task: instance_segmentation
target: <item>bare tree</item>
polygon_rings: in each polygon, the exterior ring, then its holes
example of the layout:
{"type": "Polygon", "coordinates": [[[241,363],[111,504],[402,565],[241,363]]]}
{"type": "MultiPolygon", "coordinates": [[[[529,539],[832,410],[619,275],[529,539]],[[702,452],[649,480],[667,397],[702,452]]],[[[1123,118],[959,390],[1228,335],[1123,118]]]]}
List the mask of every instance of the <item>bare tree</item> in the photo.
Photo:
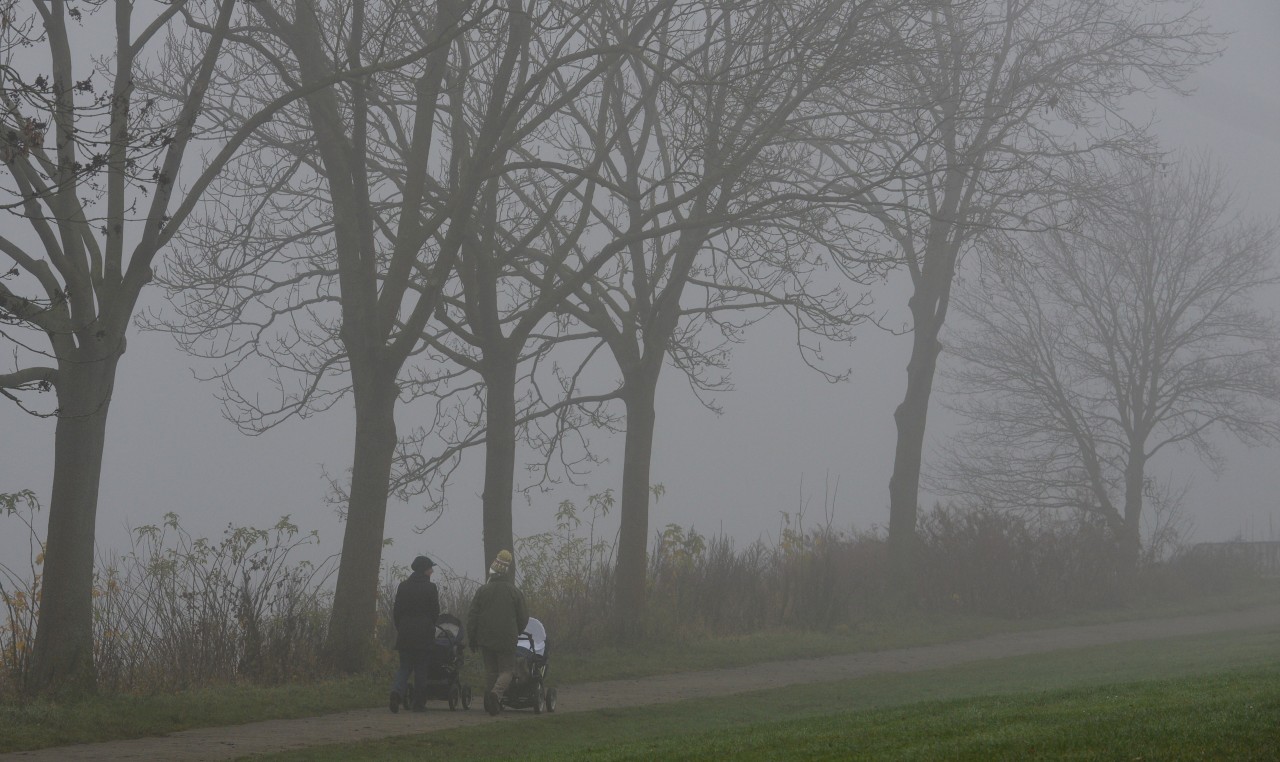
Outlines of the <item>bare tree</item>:
{"type": "Polygon", "coordinates": [[[289,6],[254,5],[259,23],[235,30],[237,63],[218,81],[224,97],[209,118],[232,129],[241,122],[245,103],[269,101],[287,88],[308,87],[306,98],[259,135],[185,240],[187,250],[165,275],[179,319],[157,318],[155,325],[171,329],[188,350],[216,361],[210,376],[221,380],[227,415],[249,433],[261,432],[291,418],[324,411],[349,394],[355,403],[356,429],[343,546],[327,648],[336,666],[353,671],[366,663],[374,625],[374,599],[397,445],[396,404],[458,373],[445,352],[430,353],[431,319],[449,309],[446,295],[463,252],[478,238],[476,214],[486,208],[486,194],[509,170],[509,158],[604,71],[630,43],[626,38],[603,41],[582,33],[595,7],[553,2],[533,7],[518,0],[488,3],[313,3],[302,0],[289,6]],[[265,366],[272,370],[275,395],[264,400],[239,386],[238,376],[265,366]],[[330,88],[311,87],[333,71],[370,71],[330,88]]]}
{"type": "Polygon", "coordinates": [[[243,140],[244,133],[226,135],[227,146],[182,187],[178,177],[189,148],[198,137],[194,128],[238,5],[230,0],[198,6],[179,0],[163,7],[155,17],[136,19],[132,2],[79,5],[57,0],[33,0],[25,17],[15,4],[6,5],[0,29],[0,153],[5,169],[2,206],[26,226],[8,226],[0,239],[0,255],[13,263],[0,287],[0,337],[15,343],[13,369],[0,373],[0,393],[33,412],[56,417],[54,467],[42,595],[30,688],[92,689],[92,586],[96,511],[108,411],[128,328],[158,252],[167,245],[221,165],[243,140]],[[191,37],[184,57],[169,61],[185,83],[170,99],[143,100],[134,91],[134,73],[147,54],[172,35],[181,35],[183,17],[201,24],[208,32],[191,37]],[[77,27],[109,8],[111,36],[93,66],[78,39],[77,27]],[[57,406],[41,410],[29,392],[54,391],[57,406]]]}
{"type": "MultiPolygon", "coordinates": [[[[634,637],[644,620],[648,521],[657,383],[666,362],[679,367],[699,395],[728,389],[727,350],[745,325],[772,308],[789,312],[800,329],[802,354],[816,363],[818,348],[804,343],[808,335],[848,337],[848,328],[863,318],[858,301],[815,286],[811,274],[856,245],[845,237],[835,208],[844,196],[827,195],[821,157],[807,145],[811,123],[823,121],[822,94],[853,72],[885,57],[879,26],[895,3],[806,2],[783,5],[746,0],[713,6],[695,2],[681,9],[647,49],[637,49],[609,76],[603,120],[587,110],[578,113],[579,127],[592,144],[611,143],[598,194],[589,201],[594,225],[608,242],[627,241],[623,254],[575,291],[562,310],[601,336],[617,365],[626,417],[617,572],[617,614],[620,635],[634,637]]],[[[599,232],[573,241],[583,255],[599,246],[599,232]]],[[[876,271],[869,262],[861,274],[876,271]]]]}
{"type": "Polygon", "coordinates": [[[1280,433],[1280,327],[1252,301],[1279,280],[1273,266],[1276,226],[1253,223],[1235,214],[1221,175],[1204,159],[1169,170],[1133,162],[1115,175],[1111,198],[1079,210],[1084,222],[1079,232],[1054,231],[1015,239],[1027,252],[1005,258],[959,295],[958,307],[967,324],[950,348],[959,364],[946,375],[958,409],[970,423],[954,444],[938,488],[999,508],[1015,510],[1085,510],[1104,518],[1130,568],[1138,561],[1145,499],[1161,490],[1146,473],[1149,462],[1163,450],[1190,448],[1213,465],[1219,461],[1209,435],[1224,430],[1247,442],[1275,443],[1280,433]]]}
{"type": "Polygon", "coordinates": [[[894,412],[898,435],[890,491],[889,543],[894,576],[905,583],[912,571],[921,465],[928,408],[958,261],[964,251],[981,248],[976,239],[985,229],[1022,229],[1037,209],[1063,202],[1068,197],[1070,166],[1089,163],[1102,150],[1146,153],[1152,149],[1142,129],[1124,120],[1119,107],[1125,96],[1152,88],[1176,87],[1196,66],[1216,56],[1218,41],[1197,18],[1195,5],[1166,11],[1157,4],[1125,0],[960,0],[925,5],[915,23],[900,28],[899,45],[915,52],[914,58],[888,71],[882,81],[894,107],[870,110],[851,103],[850,130],[880,139],[880,146],[859,142],[851,162],[863,168],[878,161],[898,166],[900,181],[864,192],[860,202],[899,250],[913,283],[910,301],[912,345],[903,400],[894,412]]]}
{"type": "MultiPolygon", "coordinates": [[[[442,181],[428,171],[447,102],[442,99],[448,55],[460,34],[493,11],[495,6],[444,2],[430,10],[416,4],[317,4],[301,2],[251,5],[251,22],[234,29],[227,63],[215,83],[219,96],[204,115],[217,130],[238,130],[257,106],[301,87],[307,95],[269,124],[262,125],[239,160],[224,173],[161,278],[180,317],[151,316],[149,327],[171,327],[184,349],[216,360],[211,376],[223,380],[224,413],[246,432],[261,432],[293,417],[325,410],[350,393],[356,409],[356,432],[344,537],[328,646],[336,666],[357,669],[368,655],[385,519],[389,469],[397,439],[394,416],[400,369],[418,345],[418,336],[453,265],[453,249],[423,249],[461,213],[478,169],[463,150],[442,181]],[[274,369],[275,398],[242,393],[233,382],[234,374],[257,360],[274,369]],[[369,73],[335,84],[333,74],[354,69],[369,73]],[[420,295],[410,287],[414,280],[434,284],[420,295]]],[[[151,92],[164,93],[176,84],[163,74],[145,83],[151,92]]]]}
{"type": "MultiPolygon", "coordinates": [[[[624,250],[631,238],[623,236],[612,239],[588,256],[570,263],[577,241],[591,229],[592,206],[581,201],[595,197],[600,186],[610,182],[600,171],[619,137],[607,134],[597,140],[579,140],[574,117],[591,108],[590,123],[607,122],[607,83],[621,56],[621,49],[607,70],[584,87],[565,71],[556,71],[542,84],[560,110],[526,132],[523,142],[513,145],[506,166],[486,180],[471,217],[473,230],[461,250],[457,273],[435,318],[446,330],[430,339],[430,346],[480,377],[481,414],[475,418],[470,434],[457,440],[435,458],[423,459],[419,479],[443,458],[463,447],[484,443],[483,531],[485,560],[512,546],[512,503],[517,441],[522,437],[543,451],[542,481],[549,479],[550,460],[567,432],[584,432],[573,411],[590,406],[585,422],[604,422],[601,405],[618,395],[616,388],[592,393],[580,390],[582,366],[596,352],[585,349],[576,370],[560,368],[552,351],[573,340],[599,338],[570,324],[561,311],[565,298],[624,250]],[[554,386],[548,399],[539,369],[551,363],[554,386]],[[537,423],[552,418],[549,427],[537,423]]],[[[606,1],[573,9],[584,22],[574,30],[584,44],[606,51],[625,39],[628,49],[649,47],[653,36],[663,33],[678,4],[667,0],[629,4],[626,14],[616,14],[606,1]]],[[[552,30],[562,22],[549,16],[536,21],[535,46],[558,46],[564,43],[552,30]]],[[[459,76],[487,83],[486,72],[459,76]]],[[[579,463],[563,463],[571,477],[579,463]]]]}

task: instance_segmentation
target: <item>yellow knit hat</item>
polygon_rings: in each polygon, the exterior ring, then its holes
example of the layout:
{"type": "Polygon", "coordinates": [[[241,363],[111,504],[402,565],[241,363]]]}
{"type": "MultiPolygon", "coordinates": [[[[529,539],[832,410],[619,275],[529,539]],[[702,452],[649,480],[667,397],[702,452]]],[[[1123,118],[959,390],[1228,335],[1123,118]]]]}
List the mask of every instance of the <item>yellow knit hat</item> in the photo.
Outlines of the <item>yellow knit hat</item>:
{"type": "Polygon", "coordinates": [[[511,552],[505,549],[498,552],[489,569],[490,573],[495,574],[505,574],[510,570],[513,559],[511,552]]]}

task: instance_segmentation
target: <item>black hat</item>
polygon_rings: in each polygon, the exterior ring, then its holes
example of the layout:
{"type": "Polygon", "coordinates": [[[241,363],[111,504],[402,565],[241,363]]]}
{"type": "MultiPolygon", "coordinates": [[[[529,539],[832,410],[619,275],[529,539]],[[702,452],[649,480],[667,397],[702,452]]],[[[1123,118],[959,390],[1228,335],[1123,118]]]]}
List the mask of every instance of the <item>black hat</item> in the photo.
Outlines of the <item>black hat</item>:
{"type": "Polygon", "coordinates": [[[421,572],[433,567],[435,564],[431,559],[425,556],[417,556],[413,561],[411,565],[411,570],[415,572],[421,572]]]}

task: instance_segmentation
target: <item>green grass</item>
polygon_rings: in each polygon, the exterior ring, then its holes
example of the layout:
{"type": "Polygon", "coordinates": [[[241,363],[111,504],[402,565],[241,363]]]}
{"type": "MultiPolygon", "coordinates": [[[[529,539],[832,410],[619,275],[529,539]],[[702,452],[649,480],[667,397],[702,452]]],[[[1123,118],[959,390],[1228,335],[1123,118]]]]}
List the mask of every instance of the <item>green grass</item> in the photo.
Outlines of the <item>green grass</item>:
{"type": "MultiPolygon", "coordinates": [[[[865,623],[851,630],[832,633],[769,631],[736,637],[650,644],[640,649],[600,649],[589,652],[552,652],[554,684],[563,684],[742,665],[786,658],[804,658],[962,640],[997,632],[1235,609],[1280,601],[1280,586],[1271,585],[1228,595],[1181,602],[1022,620],[910,614],[865,623]]],[[[392,667],[388,664],[371,676],[274,687],[227,686],[148,696],[100,696],[67,703],[34,702],[26,703],[0,702],[0,752],[154,735],[192,728],[230,725],[259,720],[293,718],[384,704],[392,667]]],[[[470,659],[465,679],[473,684],[481,683],[478,659],[470,659]]]]}
{"type": "Polygon", "coordinates": [[[581,653],[555,652],[553,660],[557,681],[561,684],[647,676],[666,673],[739,666],[773,660],[806,658],[927,645],[971,639],[1000,632],[1010,632],[1238,610],[1280,603],[1280,585],[1266,581],[1229,593],[1107,609],[1081,611],[1020,619],[958,614],[933,614],[913,612],[867,621],[852,629],[842,628],[832,632],[770,630],[732,637],[710,638],[688,642],[657,642],[625,649],[603,648],[581,653]]]}
{"type": "Polygon", "coordinates": [[[275,687],[227,686],[144,696],[118,695],[58,704],[45,701],[0,704],[0,753],[61,745],[158,735],[184,729],[238,724],[258,719],[307,717],[385,702],[387,679],[380,675],[275,687]]]}
{"type": "Polygon", "coordinates": [[[527,759],[563,759],[586,755],[599,760],[700,759],[770,760],[779,759],[917,759],[921,760],[1134,759],[1275,759],[1280,753],[1280,667],[1216,676],[1115,685],[1070,691],[923,703],[897,709],[842,713],[794,721],[769,721],[747,727],[736,726],[655,741],[632,743],[620,747],[561,751],[551,756],[536,755],[527,759]]]}
{"type": "Polygon", "coordinates": [[[554,760],[765,759],[1280,759],[1280,633],[1250,632],[1110,646],[999,660],[934,671],[792,687],[713,700],[686,701],[654,707],[562,714],[382,741],[308,749],[304,752],[254,758],[282,762],[297,760],[413,760],[437,758],[554,760]]]}

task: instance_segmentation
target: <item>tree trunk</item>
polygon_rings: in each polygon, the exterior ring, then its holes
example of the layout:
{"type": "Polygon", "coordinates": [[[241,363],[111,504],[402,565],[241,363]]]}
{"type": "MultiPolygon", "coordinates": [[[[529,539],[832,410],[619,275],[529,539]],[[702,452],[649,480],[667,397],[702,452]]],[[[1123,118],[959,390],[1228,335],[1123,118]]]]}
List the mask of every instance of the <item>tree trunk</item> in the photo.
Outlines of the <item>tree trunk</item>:
{"type": "Polygon", "coordinates": [[[904,399],[896,409],[894,415],[897,432],[894,467],[889,486],[890,499],[889,547],[891,577],[899,596],[905,601],[913,587],[917,540],[916,531],[918,515],[919,488],[926,421],[938,356],[942,348],[937,338],[940,326],[936,325],[932,316],[913,304],[914,326],[912,352],[907,368],[907,387],[904,399]]]}
{"type": "Polygon", "coordinates": [[[1125,495],[1124,518],[1118,542],[1120,550],[1123,570],[1131,574],[1136,572],[1139,563],[1141,550],[1141,514],[1143,509],[1145,478],[1145,454],[1131,445],[1130,453],[1125,472],[1125,495]]]}
{"type": "Polygon", "coordinates": [[[500,550],[513,550],[512,494],[513,490],[516,446],[515,357],[486,358],[484,378],[486,386],[486,446],[485,477],[483,497],[483,540],[485,568],[500,550]]]}
{"type": "Polygon", "coordinates": [[[105,357],[77,358],[61,362],[56,386],[59,409],[55,434],[54,470],[37,629],[28,688],[32,693],[62,693],[77,695],[94,691],[92,594],[95,554],[96,516],[108,414],[120,352],[114,352],[105,357]]]}
{"type": "Polygon", "coordinates": [[[616,619],[619,637],[624,641],[634,640],[642,634],[646,596],[648,516],[655,413],[656,374],[637,373],[627,380],[624,395],[626,411],[626,430],[622,484],[616,587],[616,619]]]}
{"type": "Polygon", "coordinates": [[[356,411],[356,429],[350,493],[336,587],[326,647],[331,665],[342,672],[357,672],[366,668],[370,660],[376,620],[376,607],[391,467],[397,438],[394,415],[398,392],[394,380],[373,372],[366,385],[359,382],[357,373],[353,368],[356,411]]]}

